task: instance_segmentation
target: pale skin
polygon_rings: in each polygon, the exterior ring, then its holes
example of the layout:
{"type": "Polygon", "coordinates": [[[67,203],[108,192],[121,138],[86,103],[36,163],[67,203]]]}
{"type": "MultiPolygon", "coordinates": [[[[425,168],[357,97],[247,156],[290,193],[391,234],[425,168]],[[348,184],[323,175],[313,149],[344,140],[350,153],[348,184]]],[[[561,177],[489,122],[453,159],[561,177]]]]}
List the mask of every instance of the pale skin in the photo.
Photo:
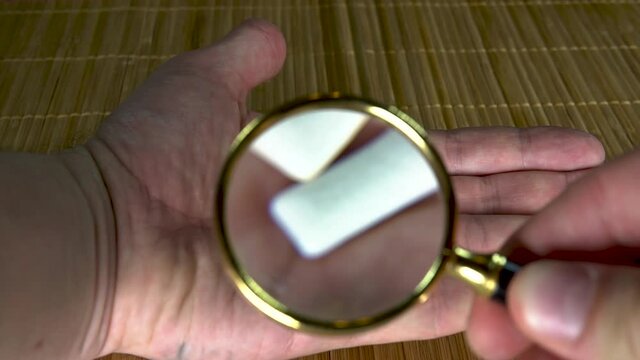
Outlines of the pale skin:
{"type": "Polygon", "coordinates": [[[484,357],[491,359],[635,359],[640,358],[640,314],[637,307],[640,301],[640,207],[640,151],[635,151],[610,163],[577,182],[542,211],[529,220],[512,238],[543,256],[554,251],[565,251],[565,255],[555,260],[544,260],[531,264],[515,277],[509,289],[506,308],[479,298],[474,303],[467,334],[473,348],[484,357]],[[567,251],[589,251],[589,263],[579,257],[572,257],[572,262],[566,261],[567,251]],[[617,248],[625,249],[605,257],[603,250],[617,248]]]}
{"type": "MultiPolygon", "coordinates": [[[[330,337],[305,334],[287,329],[262,316],[241,297],[223,272],[213,229],[213,201],[218,172],[230,143],[250,115],[244,101],[252,88],[276,75],[285,61],[285,41],[277,29],[268,23],[253,20],[240,26],[218,44],[178,56],[162,66],[126,101],[107,118],[93,139],[75,149],[55,155],[0,154],[0,199],[6,199],[0,206],[0,321],[0,358],[55,359],[90,358],[115,352],[127,352],[155,359],[288,358],[340,347],[438,337],[464,330],[474,297],[469,287],[445,278],[427,301],[385,326],[357,335],[330,337]]],[[[456,242],[477,251],[497,250],[515,230],[564,190],[567,185],[604,161],[604,150],[595,137],[579,131],[555,128],[489,128],[431,132],[432,139],[453,178],[461,216],[456,242]]]]}

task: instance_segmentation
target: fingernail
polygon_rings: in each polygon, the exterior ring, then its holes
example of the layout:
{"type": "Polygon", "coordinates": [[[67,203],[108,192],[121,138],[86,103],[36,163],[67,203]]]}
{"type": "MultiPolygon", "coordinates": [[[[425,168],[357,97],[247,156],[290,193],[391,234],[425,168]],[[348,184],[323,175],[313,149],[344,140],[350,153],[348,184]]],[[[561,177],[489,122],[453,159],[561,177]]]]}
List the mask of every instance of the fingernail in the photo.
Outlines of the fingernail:
{"type": "Polygon", "coordinates": [[[547,338],[553,337],[559,340],[574,340],[578,338],[584,329],[596,292],[596,273],[583,264],[545,261],[533,264],[522,270],[521,279],[516,282],[514,290],[523,314],[527,326],[538,335],[547,338]]]}

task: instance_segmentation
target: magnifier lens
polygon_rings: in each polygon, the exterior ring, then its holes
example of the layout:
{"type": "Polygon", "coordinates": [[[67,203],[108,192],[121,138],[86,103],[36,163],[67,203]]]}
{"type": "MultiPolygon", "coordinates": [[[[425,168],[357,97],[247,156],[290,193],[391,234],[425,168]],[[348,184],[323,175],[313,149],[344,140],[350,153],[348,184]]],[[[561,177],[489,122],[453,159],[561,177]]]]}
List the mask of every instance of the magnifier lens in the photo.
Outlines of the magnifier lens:
{"type": "Polygon", "coordinates": [[[224,226],[231,255],[242,275],[248,277],[290,314],[320,322],[354,321],[379,315],[400,306],[417,293],[417,288],[438,257],[445,242],[447,223],[447,206],[435,173],[418,147],[402,133],[385,121],[362,112],[337,108],[323,108],[293,113],[257,132],[249,144],[238,153],[229,174],[224,202],[224,226]]]}

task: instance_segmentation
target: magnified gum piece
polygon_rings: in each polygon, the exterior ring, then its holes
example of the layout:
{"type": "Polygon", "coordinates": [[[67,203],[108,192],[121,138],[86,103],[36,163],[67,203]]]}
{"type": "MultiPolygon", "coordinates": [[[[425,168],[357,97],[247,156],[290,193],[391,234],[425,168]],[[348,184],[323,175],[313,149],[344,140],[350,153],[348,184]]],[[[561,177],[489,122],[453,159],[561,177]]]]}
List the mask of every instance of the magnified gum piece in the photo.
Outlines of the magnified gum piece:
{"type": "Polygon", "coordinates": [[[339,161],[325,173],[310,182],[294,185],[276,195],[270,204],[270,212],[273,219],[287,235],[294,246],[303,257],[310,259],[317,258],[327,254],[347,241],[438,190],[438,183],[434,173],[420,152],[411,142],[395,131],[387,131],[363,147],[339,161]]]}
{"type": "Polygon", "coordinates": [[[368,115],[356,111],[339,109],[322,109],[309,111],[288,117],[285,121],[280,122],[258,137],[250,148],[254,153],[280,171],[286,176],[295,181],[309,181],[315,177],[339,155],[367,121],[368,115]]]}

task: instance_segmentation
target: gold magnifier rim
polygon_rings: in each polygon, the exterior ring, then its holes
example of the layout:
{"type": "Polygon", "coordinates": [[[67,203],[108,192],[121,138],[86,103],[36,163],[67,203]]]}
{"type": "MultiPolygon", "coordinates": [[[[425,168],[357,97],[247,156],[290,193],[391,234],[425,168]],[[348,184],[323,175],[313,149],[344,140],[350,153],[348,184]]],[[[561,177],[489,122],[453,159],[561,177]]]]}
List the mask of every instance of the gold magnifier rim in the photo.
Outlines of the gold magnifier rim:
{"type": "Polygon", "coordinates": [[[428,292],[435,282],[446,270],[447,257],[451,256],[453,247],[453,235],[456,219],[456,211],[451,182],[440,157],[428,139],[427,131],[416,121],[396,107],[383,105],[367,99],[334,93],[326,95],[315,95],[289,103],[267,114],[258,117],[243,128],[231,145],[229,152],[221,171],[216,191],[214,223],[218,240],[223,253],[225,270],[243,296],[253,305],[270,318],[290,328],[305,331],[328,333],[342,333],[381,324],[389,320],[413,305],[427,300],[428,292]],[[327,108],[350,110],[368,114],[385,122],[401,133],[416,146],[432,168],[439,183],[446,210],[443,248],[432,265],[411,294],[405,300],[393,307],[377,315],[353,319],[327,321],[315,319],[293,312],[285,305],[269,295],[248,273],[236,257],[229,240],[225,222],[225,201],[230,179],[237,161],[254,139],[275,124],[297,113],[327,108]]]}

